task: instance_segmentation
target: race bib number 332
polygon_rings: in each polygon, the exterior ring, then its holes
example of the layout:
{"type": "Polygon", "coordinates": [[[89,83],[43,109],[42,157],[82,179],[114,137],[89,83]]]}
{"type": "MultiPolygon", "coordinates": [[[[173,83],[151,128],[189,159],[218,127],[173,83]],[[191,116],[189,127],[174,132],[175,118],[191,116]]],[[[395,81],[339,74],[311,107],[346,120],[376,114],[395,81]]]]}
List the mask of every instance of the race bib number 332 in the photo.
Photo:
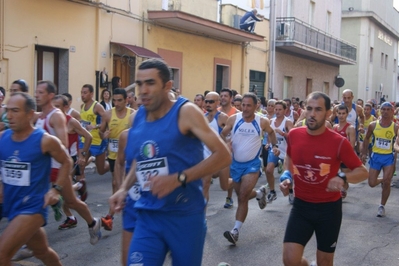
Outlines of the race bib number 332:
{"type": "Polygon", "coordinates": [[[2,174],[3,182],[9,185],[20,186],[30,186],[30,179],[31,167],[30,163],[22,162],[14,162],[2,161],[1,164],[1,170],[2,174]]]}
{"type": "Polygon", "coordinates": [[[157,176],[164,175],[168,175],[169,173],[168,165],[166,156],[165,157],[159,158],[143,161],[137,162],[136,167],[136,174],[138,181],[140,184],[142,191],[149,191],[151,190],[150,181],[149,183],[150,178],[157,176]]]}

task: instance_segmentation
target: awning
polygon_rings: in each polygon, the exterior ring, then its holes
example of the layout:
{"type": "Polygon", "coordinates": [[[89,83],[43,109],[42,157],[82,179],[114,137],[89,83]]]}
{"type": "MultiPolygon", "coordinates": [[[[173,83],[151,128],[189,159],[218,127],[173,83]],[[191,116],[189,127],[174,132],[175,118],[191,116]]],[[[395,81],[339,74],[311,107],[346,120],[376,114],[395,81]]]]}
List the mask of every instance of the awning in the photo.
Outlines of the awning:
{"type": "Polygon", "coordinates": [[[148,19],[155,21],[157,24],[165,26],[169,28],[185,31],[197,35],[230,42],[238,43],[245,42],[264,41],[264,36],[251,33],[222,24],[215,21],[209,20],[180,11],[148,11],[148,19]]]}
{"type": "Polygon", "coordinates": [[[133,45],[125,44],[121,43],[111,42],[111,45],[118,45],[116,46],[122,47],[134,53],[136,56],[144,58],[157,58],[162,59],[162,57],[156,53],[149,50],[145,48],[133,45]]]}

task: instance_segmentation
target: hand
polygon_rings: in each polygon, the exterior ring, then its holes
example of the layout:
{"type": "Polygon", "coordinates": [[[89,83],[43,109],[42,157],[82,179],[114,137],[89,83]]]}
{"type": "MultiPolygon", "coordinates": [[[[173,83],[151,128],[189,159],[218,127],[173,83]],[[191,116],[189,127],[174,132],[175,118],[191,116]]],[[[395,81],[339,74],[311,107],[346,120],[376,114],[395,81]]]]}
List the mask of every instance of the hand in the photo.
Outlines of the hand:
{"type": "Polygon", "coordinates": [[[106,130],[103,134],[103,139],[108,139],[110,134],[110,130],[106,130]]]}
{"type": "Polygon", "coordinates": [[[177,178],[177,174],[171,174],[173,175],[161,176],[155,176],[150,178],[151,186],[151,191],[153,195],[160,199],[168,195],[178,187],[182,185],[181,184],[178,180],[177,178]]]}
{"type": "Polygon", "coordinates": [[[86,126],[86,128],[89,132],[90,131],[96,128],[96,127],[90,124],[86,126]]]}
{"type": "Polygon", "coordinates": [[[366,163],[368,157],[367,154],[365,154],[361,153],[360,156],[359,156],[363,164],[367,164],[366,163]]]}
{"type": "Polygon", "coordinates": [[[284,180],[282,183],[281,181],[279,188],[280,186],[280,189],[284,196],[287,196],[289,193],[289,189],[291,185],[291,181],[288,179],[284,180]]]}
{"type": "Polygon", "coordinates": [[[86,160],[85,156],[81,155],[79,155],[77,162],[78,165],[83,167],[84,166],[86,165],[86,160]]]}
{"type": "Polygon", "coordinates": [[[109,204],[111,213],[112,212],[119,213],[125,206],[125,200],[127,195],[127,191],[123,190],[124,189],[120,189],[112,195],[109,199],[109,204]]]}
{"type": "Polygon", "coordinates": [[[284,136],[284,132],[283,131],[279,129],[275,129],[276,130],[274,131],[282,136],[284,136]]]}
{"type": "Polygon", "coordinates": [[[264,147],[265,150],[268,150],[270,145],[268,142],[264,147]]]}
{"type": "Polygon", "coordinates": [[[56,190],[52,188],[45,194],[44,199],[44,203],[43,208],[48,207],[46,206],[57,204],[57,203],[60,199],[60,193],[56,190]]]}
{"type": "Polygon", "coordinates": [[[359,133],[364,134],[365,132],[364,128],[359,128],[359,133]]]}
{"type": "Polygon", "coordinates": [[[277,147],[273,147],[273,149],[272,150],[275,156],[278,157],[280,153],[280,151],[277,147]]]}
{"type": "Polygon", "coordinates": [[[329,180],[326,190],[326,191],[330,192],[334,192],[341,191],[344,187],[344,183],[345,183],[343,179],[337,176],[329,180]]]}

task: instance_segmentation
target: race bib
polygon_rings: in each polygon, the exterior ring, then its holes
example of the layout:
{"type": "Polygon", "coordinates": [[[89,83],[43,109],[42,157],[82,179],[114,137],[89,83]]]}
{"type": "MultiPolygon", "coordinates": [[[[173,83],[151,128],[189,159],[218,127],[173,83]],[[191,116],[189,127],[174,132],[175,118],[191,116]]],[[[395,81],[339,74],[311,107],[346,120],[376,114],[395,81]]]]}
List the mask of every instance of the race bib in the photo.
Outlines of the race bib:
{"type": "Polygon", "coordinates": [[[2,161],[2,165],[1,170],[3,182],[9,185],[20,186],[30,186],[30,179],[31,167],[30,163],[20,162],[14,162],[2,161]]]}
{"type": "Polygon", "coordinates": [[[376,138],[376,147],[381,149],[390,150],[391,148],[391,140],[387,139],[380,138],[376,138]]]}
{"type": "Polygon", "coordinates": [[[86,127],[92,123],[90,121],[86,121],[82,120],[79,122],[81,122],[81,126],[86,129],[88,129],[86,127]]]}
{"type": "Polygon", "coordinates": [[[116,152],[114,153],[118,152],[118,148],[119,140],[117,139],[109,139],[109,151],[112,152],[116,152]]]}
{"type": "Polygon", "coordinates": [[[140,191],[140,185],[139,183],[135,183],[129,190],[128,193],[130,197],[133,201],[138,201],[141,196],[140,191]]]}
{"type": "Polygon", "coordinates": [[[141,187],[142,192],[143,191],[150,191],[151,189],[149,179],[156,176],[161,175],[168,175],[169,171],[166,157],[162,157],[162,158],[153,159],[144,161],[137,162],[136,167],[136,175],[141,187]]]}

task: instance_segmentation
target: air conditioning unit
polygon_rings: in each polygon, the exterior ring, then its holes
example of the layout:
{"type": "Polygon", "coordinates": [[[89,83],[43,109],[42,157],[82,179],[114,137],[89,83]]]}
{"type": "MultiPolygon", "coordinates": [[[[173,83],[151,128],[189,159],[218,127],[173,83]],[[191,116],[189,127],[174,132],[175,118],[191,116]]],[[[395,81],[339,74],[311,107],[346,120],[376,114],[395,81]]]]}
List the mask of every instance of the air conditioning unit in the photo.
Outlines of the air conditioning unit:
{"type": "Polygon", "coordinates": [[[285,38],[291,37],[290,36],[291,29],[290,27],[291,25],[290,24],[286,22],[282,22],[280,25],[279,30],[279,36],[285,38]]]}

